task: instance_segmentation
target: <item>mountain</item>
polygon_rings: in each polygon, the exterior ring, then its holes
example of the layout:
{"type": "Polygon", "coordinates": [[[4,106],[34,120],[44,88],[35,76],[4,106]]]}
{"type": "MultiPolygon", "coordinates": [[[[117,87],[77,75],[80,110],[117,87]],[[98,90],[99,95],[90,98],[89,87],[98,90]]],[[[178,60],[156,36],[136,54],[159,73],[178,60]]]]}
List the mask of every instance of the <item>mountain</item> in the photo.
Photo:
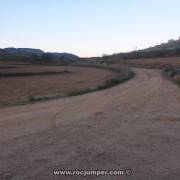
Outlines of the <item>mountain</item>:
{"type": "Polygon", "coordinates": [[[73,54],[69,53],[58,53],[54,52],[56,53],[50,52],[46,53],[46,55],[48,55],[55,59],[59,59],[57,58],[64,59],[68,59],[73,61],[78,59],[79,57],[73,54]]]}
{"type": "Polygon", "coordinates": [[[23,56],[34,56],[32,55],[38,56],[42,56],[44,53],[42,50],[38,49],[22,48],[5,48],[6,49],[3,49],[9,53],[16,55],[23,56]]]}
{"type": "Polygon", "coordinates": [[[0,49],[0,60],[6,60],[17,61],[35,63],[42,63],[40,64],[49,63],[71,63],[75,62],[79,60],[79,57],[73,54],[67,53],[59,53],[45,52],[39,49],[27,48],[17,48],[9,47],[11,48],[0,49]]]}
{"type": "Polygon", "coordinates": [[[6,50],[2,49],[0,49],[0,56],[4,56],[8,55],[8,52],[6,50]]]}

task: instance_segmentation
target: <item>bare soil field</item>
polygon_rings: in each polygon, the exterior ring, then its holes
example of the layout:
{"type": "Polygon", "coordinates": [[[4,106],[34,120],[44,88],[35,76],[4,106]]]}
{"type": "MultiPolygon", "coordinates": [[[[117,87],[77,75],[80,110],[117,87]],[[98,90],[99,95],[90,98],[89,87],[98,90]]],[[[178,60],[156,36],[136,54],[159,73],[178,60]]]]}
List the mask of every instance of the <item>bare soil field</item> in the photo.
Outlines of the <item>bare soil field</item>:
{"type": "Polygon", "coordinates": [[[161,69],[168,65],[179,66],[180,66],[180,57],[172,57],[170,58],[159,58],[145,59],[141,59],[125,60],[123,61],[125,65],[126,64],[136,67],[149,68],[154,68],[161,69]]]}
{"type": "Polygon", "coordinates": [[[143,69],[134,69],[136,73],[135,78],[121,85],[105,90],[79,96],[22,106],[11,107],[0,109],[0,179],[22,180],[26,179],[31,180],[57,180],[55,179],[68,180],[90,179],[111,180],[127,179],[134,180],[179,180],[180,174],[180,104],[180,91],[178,87],[170,81],[164,78],[159,70],[143,69]],[[101,176],[97,177],[63,176],[57,176],[53,175],[53,170],[74,170],[83,169],[104,170],[125,169],[132,169],[132,175],[128,176],[101,176]]]}
{"type": "Polygon", "coordinates": [[[10,65],[5,65],[1,66],[0,64],[0,72],[12,73],[19,72],[49,72],[58,71],[62,71],[66,69],[70,69],[68,67],[62,66],[51,66],[35,65],[14,65],[8,64],[10,65]]]}
{"type": "Polygon", "coordinates": [[[0,60],[0,66],[4,66],[8,65],[6,66],[13,65],[32,65],[30,63],[24,62],[10,61],[4,61],[0,60]]]}
{"type": "Polygon", "coordinates": [[[18,66],[15,68],[6,68],[0,69],[0,72],[12,73],[13,72],[48,72],[67,71],[72,73],[68,73],[56,75],[48,75],[44,76],[40,75],[34,76],[8,77],[0,77],[0,104],[3,108],[4,105],[14,104],[25,101],[32,97],[39,96],[45,96],[62,95],[76,90],[80,90],[88,88],[95,87],[101,84],[107,80],[109,80],[117,76],[117,73],[107,70],[95,68],[81,67],[71,67],[61,66],[63,67],[55,66],[56,67],[36,66],[31,65],[27,66],[18,66]]]}

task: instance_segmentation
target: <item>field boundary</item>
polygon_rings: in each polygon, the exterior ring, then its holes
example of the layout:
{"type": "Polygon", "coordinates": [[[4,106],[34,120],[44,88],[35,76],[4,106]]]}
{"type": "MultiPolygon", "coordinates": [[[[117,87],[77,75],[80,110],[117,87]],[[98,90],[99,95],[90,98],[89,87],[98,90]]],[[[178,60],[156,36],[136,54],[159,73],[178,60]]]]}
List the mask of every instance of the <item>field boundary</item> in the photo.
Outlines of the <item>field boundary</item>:
{"type": "Polygon", "coordinates": [[[135,76],[135,72],[130,68],[124,67],[113,67],[98,65],[94,65],[82,64],[80,65],[70,65],[68,66],[77,67],[82,67],[97,68],[104,69],[108,70],[113,71],[119,74],[116,78],[113,78],[104,82],[105,83],[95,86],[97,87],[82,89],[84,90],[75,90],[64,95],[60,95],[56,94],[57,95],[37,96],[30,96],[26,99],[28,100],[24,100],[18,103],[12,103],[2,104],[1,103],[0,108],[9,107],[7,106],[23,105],[30,104],[38,102],[46,101],[50,100],[54,100],[62,98],[64,98],[81,95],[93,92],[107,89],[125,82],[131,79],[135,76]]]}
{"type": "Polygon", "coordinates": [[[17,77],[31,76],[46,75],[55,75],[69,73],[73,73],[69,71],[55,71],[53,72],[19,72],[7,73],[1,72],[0,74],[0,78],[17,77]]]}

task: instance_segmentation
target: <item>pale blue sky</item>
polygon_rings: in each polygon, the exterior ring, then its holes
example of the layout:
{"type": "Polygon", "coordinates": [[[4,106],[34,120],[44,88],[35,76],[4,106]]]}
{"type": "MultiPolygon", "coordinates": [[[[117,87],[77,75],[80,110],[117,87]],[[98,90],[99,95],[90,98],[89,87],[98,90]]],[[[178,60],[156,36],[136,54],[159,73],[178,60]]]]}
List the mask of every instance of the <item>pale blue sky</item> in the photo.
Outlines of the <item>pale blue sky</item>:
{"type": "Polygon", "coordinates": [[[70,52],[82,56],[99,56],[103,54],[110,54],[114,53],[134,50],[136,46],[140,49],[161,43],[173,38],[177,39],[180,35],[180,25],[179,21],[180,17],[180,0],[0,0],[0,48],[11,47],[25,47],[38,48],[45,51],[70,52]]]}

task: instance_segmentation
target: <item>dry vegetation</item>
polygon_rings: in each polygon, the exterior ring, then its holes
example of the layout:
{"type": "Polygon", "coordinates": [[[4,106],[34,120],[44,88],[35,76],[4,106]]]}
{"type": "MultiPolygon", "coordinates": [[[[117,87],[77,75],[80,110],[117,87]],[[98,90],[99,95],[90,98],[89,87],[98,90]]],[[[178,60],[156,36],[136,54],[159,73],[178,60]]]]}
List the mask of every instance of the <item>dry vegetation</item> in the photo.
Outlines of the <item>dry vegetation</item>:
{"type": "Polygon", "coordinates": [[[135,67],[146,68],[158,69],[162,69],[169,65],[176,66],[180,66],[180,57],[171,57],[167,58],[159,58],[145,59],[141,59],[127,60],[121,61],[120,64],[122,64],[135,67]]]}
{"type": "Polygon", "coordinates": [[[165,70],[164,68],[164,73],[166,76],[167,77],[171,80],[179,85],[180,85],[180,65],[179,67],[177,66],[167,65],[169,66],[166,66],[165,70]]]}

